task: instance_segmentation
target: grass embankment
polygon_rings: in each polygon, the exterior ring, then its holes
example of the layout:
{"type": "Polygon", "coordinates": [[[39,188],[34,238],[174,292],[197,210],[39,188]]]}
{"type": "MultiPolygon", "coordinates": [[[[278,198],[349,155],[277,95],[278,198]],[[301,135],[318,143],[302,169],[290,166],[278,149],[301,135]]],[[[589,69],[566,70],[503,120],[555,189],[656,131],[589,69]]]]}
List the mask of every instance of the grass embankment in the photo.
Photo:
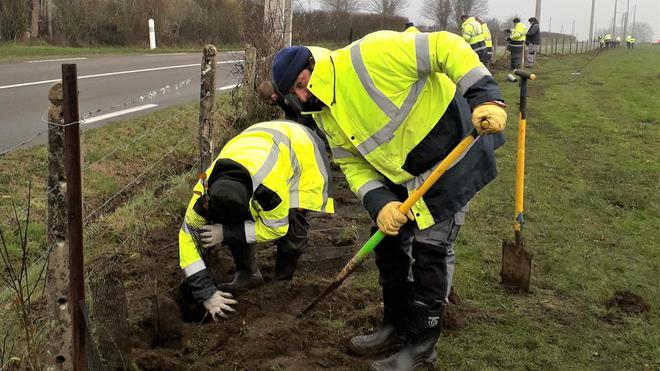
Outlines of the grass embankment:
{"type": "MultiPolygon", "coordinates": [[[[105,251],[113,251],[115,244],[125,244],[129,238],[139,238],[141,231],[152,226],[161,227],[166,221],[168,204],[164,202],[166,190],[178,182],[187,185],[194,180],[198,162],[197,137],[199,103],[193,103],[157,112],[151,115],[125,121],[82,132],[81,139],[83,162],[83,190],[86,248],[100,247],[105,251]],[[135,203],[150,204],[150,212],[134,210],[135,203]]],[[[14,216],[14,204],[22,224],[25,220],[27,203],[28,187],[32,182],[32,196],[28,234],[28,262],[36,260],[47,249],[47,197],[48,153],[46,144],[15,151],[0,158],[0,224],[11,255],[16,258],[21,251],[14,216]]],[[[226,111],[227,95],[218,97],[218,112],[226,111]]],[[[225,131],[221,125],[215,125],[216,137],[225,136],[225,131]]],[[[39,273],[42,264],[37,264],[30,269],[33,276],[39,273]]],[[[0,289],[0,304],[6,300],[8,292],[0,289]]]]}
{"type": "MultiPolygon", "coordinates": [[[[660,267],[660,233],[657,228],[660,217],[660,159],[657,152],[660,141],[659,100],[660,48],[640,48],[633,50],[618,49],[602,53],[577,76],[571,74],[588,61],[589,56],[554,57],[540,60],[537,81],[530,82],[528,106],[525,208],[526,224],[524,232],[527,249],[534,254],[531,295],[511,295],[498,285],[502,239],[513,240],[513,201],[517,132],[518,86],[504,82],[500,85],[509,106],[508,143],[498,151],[499,177],[472,202],[467,222],[458,241],[455,286],[465,305],[483,314],[482,320],[470,320],[462,331],[444,337],[438,347],[445,367],[468,369],[659,369],[660,363],[660,293],[658,286],[660,267]],[[618,290],[627,290],[641,296],[650,306],[650,311],[641,315],[626,315],[606,308],[605,303],[618,290]]],[[[497,74],[497,80],[504,81],[503,74],[497,74]]]]}
{"type": "MultiPolygon", "coordinates": [[[[133,46],[119,47],[69,47],[55,46],[47,44],[28,45],[8,43],[4,44],[0,43],[0,61],[9,61],[33,58],[47,57],[51,58],[60,57],[72,57],[102,55],[125,54],[156,54],[167,53],[190,52],[201,52],[204,46],[174,47],[159,47],[155,50],[151,50],[147,47],[137,47],[133,46]]],[[[216,45],[217,49],[222,51],[229,50],[240,50],[244,47],[237,45],[216,45]]]]}

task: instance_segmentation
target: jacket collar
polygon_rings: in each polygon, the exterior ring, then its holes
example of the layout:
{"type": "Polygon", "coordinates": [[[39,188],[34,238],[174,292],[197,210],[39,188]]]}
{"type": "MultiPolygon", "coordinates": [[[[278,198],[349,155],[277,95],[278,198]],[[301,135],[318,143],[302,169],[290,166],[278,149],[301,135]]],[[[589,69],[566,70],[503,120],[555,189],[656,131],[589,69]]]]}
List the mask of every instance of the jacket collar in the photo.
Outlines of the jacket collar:
{"type": "Polygon", "coordinates": [[[318,47],[307,47],[311,52],[315,62],[315,66],[308,83],[307,89],[315,96],[323,102],[326,106],[330,107],[335,103],[336,95],[336,78],[337,78],[333,60],[331,55],[331,51],[327,49],[318,47]]]}

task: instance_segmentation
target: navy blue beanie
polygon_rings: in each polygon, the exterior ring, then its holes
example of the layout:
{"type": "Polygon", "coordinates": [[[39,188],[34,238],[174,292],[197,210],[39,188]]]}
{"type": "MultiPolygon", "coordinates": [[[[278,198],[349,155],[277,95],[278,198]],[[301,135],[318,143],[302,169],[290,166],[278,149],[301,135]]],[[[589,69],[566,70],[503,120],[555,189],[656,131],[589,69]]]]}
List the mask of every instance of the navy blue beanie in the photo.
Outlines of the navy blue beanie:
{"type": "Polygon", "coordinates": [[[274,85],[281,95],[286,95],[302,70],[309,65],[309,60],[312,56],[311,52],[305,46],[291,46],[282,49],[274,56],[272,67],[272,77],[274,85]]]}

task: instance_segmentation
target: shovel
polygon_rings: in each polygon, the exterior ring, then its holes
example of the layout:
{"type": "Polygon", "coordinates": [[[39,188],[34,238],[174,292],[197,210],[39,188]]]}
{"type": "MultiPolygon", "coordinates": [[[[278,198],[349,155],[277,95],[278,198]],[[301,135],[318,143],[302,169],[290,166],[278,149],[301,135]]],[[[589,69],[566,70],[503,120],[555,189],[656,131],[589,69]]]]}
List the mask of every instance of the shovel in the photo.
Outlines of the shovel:
{"type": "Polygon", "coordinates": [[[515,238],[514,243],[503,241],[502,248],[502,260],[501,277],[503,286],[512,289],[528,292],[530,281],[532,255],[524,250],[524,246],[522,238],[522,232],[524,224],[523,211],[524,178],[525,158],[526,112],[527,80],[535,80],[536,76],[528,71],[517,69],[513,73],[521,78],[520,83],[520,106],[516,169],[515,196],[515,215],[514,230],[515,238]]]}
{"type": "MultiPolygon", "coordinates": [[[[428,190],[445,172],[461,159],[464,154],[469,150],[474,142],[478,139],[478,132],[473,128],[468,134],[440,163],[418,189],[415,190],[404,202],[398,209],[405,215],[412,207],[428,190]]],[[[366,257],[383,239],[385,235],[382,231],[378,230],[361,248],[349,262],[344,267],[329,286],[306,307],[297,317],[299,319],[303,318],[305,314],[315,307],[322,299],[339,287],[348,276],[363,262],[366,257]]]]}

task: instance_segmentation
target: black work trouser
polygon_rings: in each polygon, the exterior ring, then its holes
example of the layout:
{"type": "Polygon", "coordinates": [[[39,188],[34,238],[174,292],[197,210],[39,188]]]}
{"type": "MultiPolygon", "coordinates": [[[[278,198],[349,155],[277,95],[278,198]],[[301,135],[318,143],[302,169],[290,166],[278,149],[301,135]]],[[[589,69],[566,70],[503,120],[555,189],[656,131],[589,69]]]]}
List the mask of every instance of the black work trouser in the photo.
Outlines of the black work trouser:
{"type": "Polygon", "coordinates": [[[286,235],[277,241],[277,250],[286,253],[301,255],[307,248],[309,243],[308,232],[310,226],[305,216],[305,210],[299,209],[290,209],[289,214],[289,228],[286,235]]]}
{"type": "Polygon", "coordinates": [[[376,264],[379,270],[379,282],[383,288],[397,288],[410,287],[412,291],[411,300],[431,306],[441,303],[448,304],[448,297],[452,282],[455,262],[455,256],[453,246],[468,209],[466,205],[462,210],[426,229],[420,230],[414,222],[408,222],[400,230],[398,236],[388,236],[375,248],[376,264]]]}

